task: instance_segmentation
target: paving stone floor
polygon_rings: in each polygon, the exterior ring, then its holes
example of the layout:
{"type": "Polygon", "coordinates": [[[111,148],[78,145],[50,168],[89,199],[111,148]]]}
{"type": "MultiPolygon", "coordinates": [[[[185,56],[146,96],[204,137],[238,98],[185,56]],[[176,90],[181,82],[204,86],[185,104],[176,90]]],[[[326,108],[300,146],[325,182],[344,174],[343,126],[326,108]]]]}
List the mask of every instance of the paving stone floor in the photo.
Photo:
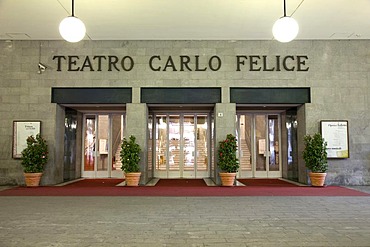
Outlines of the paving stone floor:
{"type": "Polygon", "coordinates": [[[0,247],[45,246],[109,247],[114,246],[217,246],[221,247],[236,246],[354,246],[370,246],[370,197],[0,197],[0,247]]]}

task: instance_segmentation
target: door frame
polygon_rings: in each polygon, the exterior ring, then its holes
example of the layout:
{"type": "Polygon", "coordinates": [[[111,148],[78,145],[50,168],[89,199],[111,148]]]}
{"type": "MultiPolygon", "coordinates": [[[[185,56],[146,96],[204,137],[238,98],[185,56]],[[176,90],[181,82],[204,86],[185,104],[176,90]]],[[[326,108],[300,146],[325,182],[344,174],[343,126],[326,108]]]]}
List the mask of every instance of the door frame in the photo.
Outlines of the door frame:
{"type": "MultiPolygon", "coordinates": [[[[123,173],[120,169],[115,171],[113,168],[113,161],[112,148],[113,142],[112,137],[113,115],[121,115],[123,123],[121,121],[123,132],[124,132],[125,128],[125,112],[118,112],[114,111],[112,112],[89,112],[83,113],[82,141],[81,145],[82,145],[81,173],[81,177],[86,178],[123,178],[123,173]],[[102,171],[98,171],[97,166],[98,159],[100,155],[99,150],[98,152],[99,146],[99,142],[95,141],[94,162],[94,171],[84,171],[84,165],[85,161],[84,157],[85,153],[85,143],[86,123],[86,119],[90,116],[95,116],[95,140],[96,140],[100,140],[98,132],[99,124],[98,117],[103,115],[108,115],[108,138],[107,143],[108,141],[107,160],[107,170],[102,171]]],[[[122,137],[124,133],[120,133],[122,137]]]]}
{"type": "MultiPolygon", "coordinates": [[[[257,147],[258,143],[256,141],[256,115],[265,115],[265,135],[267,140],[269,133],[268,126],[268,115],[276,115],[278,118],[278,135],[279,145],[280,145],[279,149],[282,150],[281,146],[282,140],[282,132],[281,119],[282,111],[238,111],[236,119],[237,133],[240,133],[240,115],[247,115],[251,116],[251,123],[250,129],[251,137],[251,169],[249,172],[248,170],[244,171],[239,170],[237,174],[237,178],[278,178],[282,177],[282,157],[281,153],[278,157],[279,167],[279,171],[269,171],[269,158],[270,156],[269,151],[265,151],[264,155],[265,159],[266,171],[256,171],[256,160],[258,148],[257,147]]],[[[240,144],[241,138],[239,138],[238,143],[238,154],[241,155],[240,144]]],[[[268,141],[265,141],[265,150],[269,150],[268,141]]]]}
{"type": "Polygon", "coordinates": [[[192,112],[187,111],[181,112],[164,112],[162,111],[158,112],[154,111],[149,114],[153,118],[152,136],[154,137],[152,141],[152,154],[153,176],[160,178],[202,178],[210,176],[210,171],[211,159],[209,158],[207,160],[207,171],[198,171],[197,156],[197,144],[196,146],[197,138],[197,120],[198,120],[197,116],[201,115],[205,115],[207,119],[207,130],[206,134],[207,144],[207,157],[211,157],[210,156],[211,152],[211,112],[198,111],[192,112]],[[175,115],[179,117],[179,127],[180,137],[179,144],[180,148],[179,153],[180,153],[179,162],[179,170],[174,171],[170,171],[169,166],[169,126],[169,120],[171,115],[175,115]],[[191,171],[187,171],[183,168],[185,167],[184,160],[184,126],[184,116],[186,116],[191,114],[194,118],[194,146],[194,169],[191,171]],[[158,115],[164,115],[166,118],[166,149],[165,154],[166,166],[166,170],[156,170],[156,164],[157,160],[156,158],[157,154],[156,149],[157,149],[156,138],[157,122],[156,120],[158,115]]]}

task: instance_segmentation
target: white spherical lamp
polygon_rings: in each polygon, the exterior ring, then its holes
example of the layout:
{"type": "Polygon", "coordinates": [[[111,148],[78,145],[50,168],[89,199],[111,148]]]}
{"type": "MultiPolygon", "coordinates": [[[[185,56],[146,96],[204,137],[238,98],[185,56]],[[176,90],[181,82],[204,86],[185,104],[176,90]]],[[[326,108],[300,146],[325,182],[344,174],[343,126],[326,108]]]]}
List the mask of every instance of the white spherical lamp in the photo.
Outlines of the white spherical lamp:
{"type": "Polygon", "coordinates": [[[84,23],[78,18],[74,16],[70,16],[65,18],[61,21],[61,22],[59,26],[59,31],[62,37],[67,41],[72,43],[81,41],[84,37],[86,32],[86,29],[84,23]]]}
{"type": "Polygon", "coordinates": [[[299,27],[297,21],[291,17],[285,16],[284,16],[280,18],[274,23],[272,30],[274,38],[279,41],[284,43],[289,42],[296,38],[297,35],[299,31],[299,27]]]}

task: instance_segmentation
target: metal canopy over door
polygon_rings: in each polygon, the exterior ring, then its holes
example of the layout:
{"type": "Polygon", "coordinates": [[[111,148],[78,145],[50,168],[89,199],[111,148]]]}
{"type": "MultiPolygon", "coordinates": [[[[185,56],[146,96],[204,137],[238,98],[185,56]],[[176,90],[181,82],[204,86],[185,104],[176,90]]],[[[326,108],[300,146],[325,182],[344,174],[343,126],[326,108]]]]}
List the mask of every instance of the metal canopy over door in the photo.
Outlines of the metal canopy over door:
{"type": "Polygon", "coordinates": [[[197,114],[176,113],[172,114],[157,114],[153,116],[155,126],[153,128],[155,139],[153,146],[155,151],[154,160],[154,176],[160,178],[196,178],[209,177],[209,139],[208,114],[197,114]]]}
{"type": "Polygon", "coordinates": [[[124,124],[124,116],[121,114],[84,114],[83,145],[82,177],[97,178],[104,178],[113,177],[122,178],[123,174],[121,168],[120,156],[121,144],[123,136],[124,124]]]}
{"type": "Polygon", "coordinates": [[[279,114],[249,113],[245,114],[237,114],[237,129],[238,145],[240,168],[238,174],[238,178],[246,178],[250,177],[263,178],[271,178],[282,177],[281,160],[281,156],[279,152],[281,140],[280,118],[279,114]]]}

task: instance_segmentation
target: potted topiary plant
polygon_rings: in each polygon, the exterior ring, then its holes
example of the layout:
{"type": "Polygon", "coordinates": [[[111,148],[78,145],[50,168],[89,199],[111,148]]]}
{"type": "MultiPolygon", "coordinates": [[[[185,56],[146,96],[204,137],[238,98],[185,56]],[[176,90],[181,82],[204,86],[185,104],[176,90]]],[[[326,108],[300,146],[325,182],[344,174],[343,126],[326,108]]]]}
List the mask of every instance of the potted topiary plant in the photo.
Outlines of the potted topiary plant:
{"type": "Polygon", "coordinates": [[[309,174],[312,186],[323,186],[325,181],[326,173],[328,169],[326,148],[327,144],[323,138],[320,133],[316,133],[313,135],[305,135],[304,140],[305,148],[303,152],[303,158],[305,162],[306,166],[310,171],[309,174]]]}
{"type": "Polygon", "coordinates": [[[140,157],[139,155],[141,151],[140,145],[136,143],[136,139],[135,136],[131,135],[128,140],[124,137],[122,141],[120,155],[122,166],[121,168],[124,173],[127,187],[128,186],[138,186],[141,174],[139,165],[140,157]]]}
{"type": "Polygon", "coordinates": [[[36,137],[32,136],[32,135],[27,138],[27,147],[21,152],[22,156],[21,157],[24,174],[25,178],[26,185],[32,187],[39,186],[40,181],[44,167],[48,160],[48,147],[45,139],[42,138],[40,134],[37,134],[36,137]]]}
{"type": "Polygon", "coordinates": [[[223,186],[233,186],[235,181],[236,175],[238,171],[239,167],[239,162],[236,155],[237,149],[237,141],[235,136],[231,134],[228,134],[225,140],[219,142],[218,155],[218,165],[221,171],[219,174],[221,179],[221,182],[223,186]]]}

